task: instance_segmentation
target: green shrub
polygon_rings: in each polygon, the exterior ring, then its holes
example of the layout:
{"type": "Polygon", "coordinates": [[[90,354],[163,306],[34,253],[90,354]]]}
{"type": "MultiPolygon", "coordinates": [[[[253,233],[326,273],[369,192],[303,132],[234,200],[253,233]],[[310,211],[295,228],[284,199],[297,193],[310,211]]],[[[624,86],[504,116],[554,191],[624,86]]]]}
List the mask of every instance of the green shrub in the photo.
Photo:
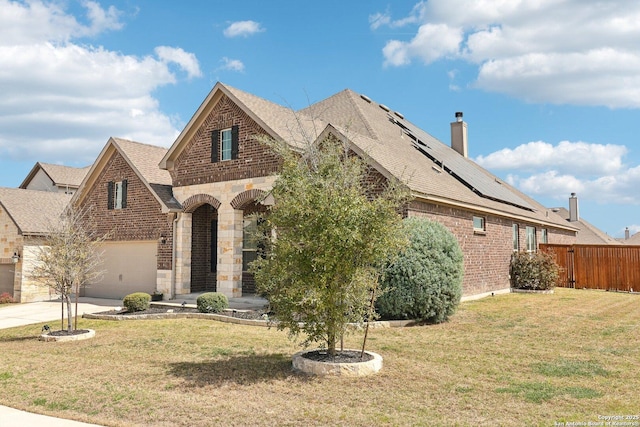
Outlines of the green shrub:
{"type": "Polygon", "coordinates": [[[534,253],[520,252],[512,255],[509,272],[510,276],[511,286],[517,289],[540,290],[549,290],[554,288],[559,279],[559,268],[550,254],[539,252],[534,253]]]}
{"type": "Polygon", "coordinates": [[[4,304],[13,303],[15,302],[13,298],[9,293],[5,292],[1,294],[0,295],[0,304],[4,304]]]}
{"type": "Polygon", "coordinates": [[[151,296],[147,293],[141,292],[137,292],[128,295],[124,297],[123,302],[124,307],[130,312],[142,311],[148,309],[150,305],[151,296]]]}
{"type": "Polygon", "coordinates": [[[209,292],[201,295],[197,298],[197,308],[199,312],[206,313],[217,313],[221,312],[229,306],[227,297],[223,294],[216,292],[209,292]]]}
{"type": "Polygon", "coordinates": [[[381,317],[389,319],[412,319],[434,323],[445,322],[454,312],[462,296],[463,256],[456,238],[441,224],[421,218],[408,218],[403,221],[403,229],[408,235],[410,244],[391,265],[387,267],[382,285],[384,293],[378,298],[376,306],[381,317]]]}

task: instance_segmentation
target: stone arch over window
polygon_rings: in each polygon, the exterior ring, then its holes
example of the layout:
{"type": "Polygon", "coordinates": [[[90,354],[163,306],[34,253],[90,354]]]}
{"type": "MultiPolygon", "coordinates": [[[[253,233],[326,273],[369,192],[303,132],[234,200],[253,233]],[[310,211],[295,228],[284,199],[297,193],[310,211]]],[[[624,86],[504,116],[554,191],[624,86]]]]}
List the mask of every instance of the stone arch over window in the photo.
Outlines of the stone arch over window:
{"type": "Polygon", "coordinates": [[[214,197],[206,194],[198,194],[190,197],[182,203],[183,208],[183,212],[188,213],[192,213],[199,207],[205,204],[208,204],[214,207],[217,211],[222,203],[214,197]]]}
{"type": "Polygon", "coordinates": [[[252,189],[243,192],[237,195],[231,202],[231,206],[235,209],[242,210],[248,205],[257,200],[261,200],[266,196],[267,192],[263,190],[256,189],[252,189]]]}

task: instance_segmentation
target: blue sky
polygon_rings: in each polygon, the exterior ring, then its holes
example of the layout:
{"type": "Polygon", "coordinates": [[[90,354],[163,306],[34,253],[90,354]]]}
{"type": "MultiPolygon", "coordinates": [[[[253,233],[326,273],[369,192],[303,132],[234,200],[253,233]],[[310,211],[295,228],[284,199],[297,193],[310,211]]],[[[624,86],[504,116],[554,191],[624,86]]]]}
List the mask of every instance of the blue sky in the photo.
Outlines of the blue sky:
{"type": "Polygon", "coordinates": [[[547,206],[567,206],[571,191],[579,195],[581,216],[614,237],[621,237],[628,226],[632,233],[640,231],[640,150],[637,128],[640,121],[640,3],[623,0],[602,2],[579,0],[527,0],[499,2],[464,0],[325,1],[321,2],[247,0],[238,2],[135,0],[93,1],[83,0],[0,0],[0,186],[17,187],[37,161],[77,166],[90,165],[111,135],[168,147],[218,80],[297,110],[348,87],[404,114],[406,118],[447,144],[455,111],[462,111],[469,128],[469,157],[547,206]]]}

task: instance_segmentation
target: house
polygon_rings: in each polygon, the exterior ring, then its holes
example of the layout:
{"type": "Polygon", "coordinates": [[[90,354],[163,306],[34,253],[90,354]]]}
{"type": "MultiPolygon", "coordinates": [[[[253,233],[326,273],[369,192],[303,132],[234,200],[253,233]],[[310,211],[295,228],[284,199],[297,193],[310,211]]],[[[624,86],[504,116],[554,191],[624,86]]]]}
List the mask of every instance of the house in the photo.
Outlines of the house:
{"type": "Polygon", "coordinates": [[[50,292],[48,287],[41,286],[29,279],[30,270],[36,257],[43,238],[55,223],[72,197],[63,193],[22,189],[0,188],[0,293],[8,292],[17,302],[29,302],[49,299],[53,296],[50,292]]]}
{"type": "Polygon", "coordinates": [[[170,176],[168,172],[157,166],[168,149],[118,138],[110,138],[89,170],[71,201],[75,208],[86,214],[88,229],[100,236],[107,236],[104,244],[103,267],[104,275],[99,282],[86,284],[82,292],[84,296],[111,298],[121,298],[132,292],[169,293],[172,274],[173,220],[182,207],[172,196],[170,176]]]}
{"type": "Polygon", "coordinates": [[[576,236],[575,244],[596,245],[617,245],[621,244],[619,241],[611,237],[604,232],[580,217],[578,199],[575,193],[572,193],[569,199],[569,209],[562,207],[551,209],[572,225],[578,229],[576,236]]]}
{"type": "Polygon", "coordinates": [[[73,194],[78,188],[83,179],[89,170],[90,167],[79,168],[38,162],[33,167],[25,179],[19,187],[23,189],[46,191],[61,192],[67,194],[73,194]]]}
{"type": "MultiPolygon", "coordinates": [[[[209,290],[216,290],[232,297],[255,292],[255,286],[246,266],[257,255],[246,232],[255,226],[252,213],[265,211],[270,201],[263,197],[269,192],[279,168],[279,159],[259,140],[266,137],[284,140],[295,147],[331,136],[347,140],[355,154],[365,156],[372,166],[372,178],[380,180],[397,177],[407,182],[414,198],[406,210],[406,215],[425,217],[442,223],[455,235],[463,251],[465,273],[463,289],[465,297],[477,297],[509,289],[508,265],[513,252],[521,250],[536,251],[538,243],[570,244],[575,242],[577,227],[480,167],[467,157],[467,126],[459,112],[451,125],[452,145],[445,145],[407,120],[402,114],[374,101],[365,95],[345,90],[297,112],[222,83],[217,83],[159,163],[161,169],[170,174],[173,196],[177,202],[175,210],[169,210],[163,227],[148,235],[149,240],[173,229],[170,295],[209,290]]],[[[93,191],[103,193],[99,206],[106,207],[105,177],[93,191]]],[[[112,226],[130,227],[132,223],[120,224],[114,219],[112,226]]],[[[166,282],[158,280],[158,289],[167,289],[166,282]]]]}
{"type": "Polygon", "coordinates": [[[634,233],[636,234],[630,235],[630,232],[628,226],[625,230],[625,238],[620,240],[618,244],[633,245],[640,245],[640,232],[634,233]]]}

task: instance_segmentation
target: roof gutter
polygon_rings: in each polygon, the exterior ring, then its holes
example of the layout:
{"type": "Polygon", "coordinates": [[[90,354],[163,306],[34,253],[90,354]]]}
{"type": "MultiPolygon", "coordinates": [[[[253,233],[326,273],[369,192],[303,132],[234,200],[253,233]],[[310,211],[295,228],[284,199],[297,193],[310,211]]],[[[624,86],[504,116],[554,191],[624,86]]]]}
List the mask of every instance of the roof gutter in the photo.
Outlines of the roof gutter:
{"type": "Polygon", "coordinates": [[[450,206],[467,210],[471,210],[510,219],[519,220],[525,222],[534,223],[547,226],[574,232],[578,231],[578,228],[564,225],[553,222],[540,220],[522,215],[505,213],[505,212],[481,206],[469,204],[435,196],[412,192],[412,195],[415,200],[420,200],[438,204],[450,206]]]}

